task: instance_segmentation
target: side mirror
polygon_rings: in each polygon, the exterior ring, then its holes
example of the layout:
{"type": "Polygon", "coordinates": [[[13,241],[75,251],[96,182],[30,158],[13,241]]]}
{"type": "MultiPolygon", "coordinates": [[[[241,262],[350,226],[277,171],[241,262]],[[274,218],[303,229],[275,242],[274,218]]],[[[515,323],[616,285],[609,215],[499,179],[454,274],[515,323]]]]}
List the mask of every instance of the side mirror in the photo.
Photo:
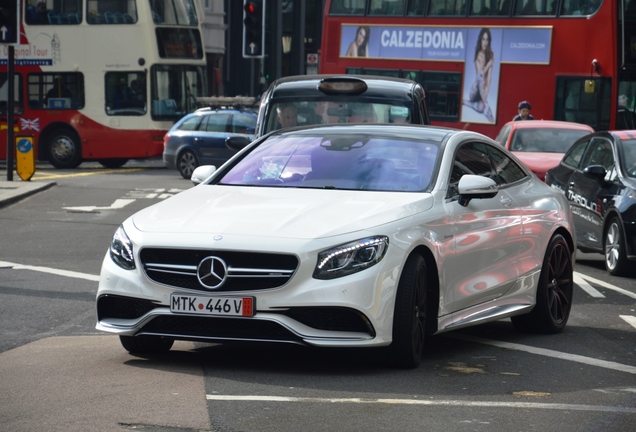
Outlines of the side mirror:
{"type": "Polygon", "coordinates": [[[213,165],[203,165],[196,168],[193,172],[191,176],[191,181],[195,186],[203,182],[208,178],[216,171],[216,167],[213,165]]]}
{"type": "Polygon", "coordinates": [[[251,143],[250,139],[245,136],[239,135],[231,136],[226,138],[225,143],[227,148],[237,152],[241,150],[249,144],[251,143]]]}
{"type": "Polygon", "coordinates": [[[604,166],[600,165],[590,165],[583,170],[583,173],[587,176],[597,179],[599,182],[603,182],[607,172],[604,166]]]}
{"type": "Polygon", "coordinates": [[[458,184],[459,199],[458,203],[463,206],[466,207],[472,199],[479,199],[492,198],[496,196],[498,192],[498,187],[495,181],[489,178],[467,174],[462,176],[458,184]]]}

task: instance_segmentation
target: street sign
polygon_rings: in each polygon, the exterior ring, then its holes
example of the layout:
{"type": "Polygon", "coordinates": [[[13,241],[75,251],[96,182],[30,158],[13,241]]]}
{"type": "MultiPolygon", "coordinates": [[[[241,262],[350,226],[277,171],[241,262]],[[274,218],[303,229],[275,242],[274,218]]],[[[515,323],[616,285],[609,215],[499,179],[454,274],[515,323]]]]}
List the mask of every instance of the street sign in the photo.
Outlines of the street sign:
{"type": "Polygon", "coordinates": [[[0,3],[0,44],[15,44],[19,43],[19,13],[18,0],[7,0],[0,3]]]}
{"type": "Polygon", "coordinates": [[[16,147],[15,159],[16,165],[16,171],[19,177],[24,181],[29,181],[35,172],[35,158],[33,140],[34,142],[33,135],[16,135],[15,139],[16,147]]]}

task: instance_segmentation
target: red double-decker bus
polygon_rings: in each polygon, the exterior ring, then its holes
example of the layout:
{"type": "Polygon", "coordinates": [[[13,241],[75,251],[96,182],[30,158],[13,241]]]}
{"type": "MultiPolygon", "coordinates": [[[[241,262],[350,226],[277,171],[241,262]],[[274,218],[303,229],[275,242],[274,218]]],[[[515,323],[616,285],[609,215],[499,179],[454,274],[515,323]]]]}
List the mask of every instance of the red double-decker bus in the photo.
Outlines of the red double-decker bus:
{"type": "Polygon", "coordinates": [[[59,168],[74,168],[83,161],[94,160],[108,167],[119,167],[129,159],[158,156],[162,155],[164,134],[179,118],[197,108],[197,97],[206,96],[206,65],[198,0],[19,0],[21,38],[14,48],[14,70],[13,89],[9,90],[9,45],[0,45],[0,159],[6,159],[9,94],[13,94],[15,133],[33,135],[36,157],[59,168]]]}
{"type": "Polygon", "coordinates": [[[597,130],[636,128],[633,113],[636,101],[636,0],[326,0],[320,67],[321,74],[346,73],[384,75],[411,78],[425,87],[432,124],[470,129],[495,137],[501,126],[517,114],[520,101],[530,102],[535,119],[552,119],[585,123],[597,130]]]}

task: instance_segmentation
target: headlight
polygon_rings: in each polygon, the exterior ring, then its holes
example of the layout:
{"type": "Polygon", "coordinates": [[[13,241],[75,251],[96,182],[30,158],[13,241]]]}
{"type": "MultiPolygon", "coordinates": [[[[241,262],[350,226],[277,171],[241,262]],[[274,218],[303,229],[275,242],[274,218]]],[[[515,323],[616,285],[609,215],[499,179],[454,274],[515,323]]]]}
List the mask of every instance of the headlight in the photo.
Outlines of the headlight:
{"type": "Polygon", "coordinates": [[[134,269],[135,265],[132,244],[122,226],[120,226],[114,235],[110,247],[110,257],[114,262],[124,269],[129,270],[134,269]]]}
{"type": "Polygon", "coordinates": [[[313,274],[313,278],[326,280],[344,276],[358,272],[373,266],[382,260],[386,252],[389,242],[388,237],[384,236],[377,236],[362,239],[323,251],[318,254],[318,261],[313,274]]]}

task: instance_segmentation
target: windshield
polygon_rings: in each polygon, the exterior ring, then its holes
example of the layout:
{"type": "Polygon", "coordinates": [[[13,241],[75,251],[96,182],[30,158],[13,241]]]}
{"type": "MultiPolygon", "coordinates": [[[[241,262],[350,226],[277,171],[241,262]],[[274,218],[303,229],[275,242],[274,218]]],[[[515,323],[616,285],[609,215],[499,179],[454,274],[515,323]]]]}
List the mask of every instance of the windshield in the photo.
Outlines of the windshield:
{"type": "Polygon", "coordinates": [[[433,177],[435,162],[438,152],[437,144],[393,137],[375,137],[361,135],[301,136],[284,135],[271,137],[248,154],[228,171],[222,178],[218,179],[218,184],[230,185],[361,190],[390,191],[419,191],[427,189],[433,177]]]}
{"type": "Polygon", "coordinates": [[[536,152],[563,153],[567,152],[574,142],[580,138],[590,133],[590,131],[582,130],[547,128],[542,129],[536,128],[518,130],[514,135],[510,150],[518,152],[536,152]]]}
{"type": "Polygon", "coordinates": [[[289,127],[322,124],[345,123],[410,123],[412,118],[412,106],[382,103],[375,103],[371,101],[361,101],[359,97],[353,97],[349,100],[343,98],[336,101],[332,99],[292,102],[281,102],[273,103],[269,110],[265,126],[264,134],[276,130],[289,127]]]}

